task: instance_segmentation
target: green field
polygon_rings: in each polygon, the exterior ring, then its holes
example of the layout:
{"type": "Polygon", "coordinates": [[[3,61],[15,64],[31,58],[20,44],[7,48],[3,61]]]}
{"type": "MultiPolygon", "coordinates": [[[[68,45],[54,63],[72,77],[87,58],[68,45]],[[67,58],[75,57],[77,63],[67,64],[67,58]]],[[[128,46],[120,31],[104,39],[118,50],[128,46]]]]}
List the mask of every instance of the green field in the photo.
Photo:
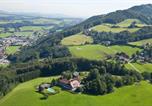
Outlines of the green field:
{"type": "Polygon", "coordinates": [[[87,36],[83,34],[75,34],[77,35],[73,35],[69,37],[64,38],[61,42],[62,45],[82,45],[86,43],[92,43],[93,41],[93,39],[89,36],[87,36]]]}
{"type": "Polygon", "coordinates": [[[19,23],[23,21],[21,20],[0,20],[0,24],[4,24],[13,23],[17,23],[18,22],[19,23]]]}
{"type": "Polygon", "coordinates": [[[111,49],[116,52],[123,52],[129,55],[130,56],[135,53],[137,52],[135,51],[140,51],[142,50],[136,47],[126,46],[118,45],[114,45],[116,46],[110,46],[111,49]]]}
{"type": "Polygon", "coordinates": [[[123,31],[127,31],[126,30],[130,32],[135,32],[139,30],[141,28],[125,28],[121,27],[117,28],[111,28],[111,25],[107,24],[109,25],[105,24],[102,24],[104,25],[98,25],[92,28],[92,30],[93,30],[101,32],[109,32],[118,33],[123,31]]]}
{"type": "MultiPolygon", "coordinates": [[[[141,72],[152,72],[152,64],[150,63],[141,64],[137,63],[131,63],[135,68],[141,72]]],[[[127,64],[125,65],[127,69],[133,69],[134,71],[134,68],[129,64],[127,64]]]]}
{"type": "Polygon", "coordinates": [[[151,39],[141,40],[142,41],[132,42],[128,44],[139,46],[141,46],[147,43],[152,43],[152,37],[151,39]]]}
{"type": "Polygon", "coordinates": [[[46,100],[40,100],[41,97],[44,97],[40,94],[35,92],[35,91],[34,87],[42,82],[50,82],[51,78],[38,78],[21,84],[19,85],[14,89],[10,93],[0,100],[0,106],[151,106],[152,90],[152,85],[146,82],[140,82],[140,84],[134,84],[136,85],[122,87],[118,89],[116,89],[113,93],[102,96],[95,96],[80,94],[72,94],[68,92],[64,91],[60,91],[60,93],[55,95],[49,96],[50,97],[46,100]]]}
{"type": "Polygon", "coordinates": [[[17,36],[32,36],[33,34],[33,32],[15,32],[14,34],[17,36]]]}
{"type": "Polygon", "coordinates": [[[26,31],[30,30],[35,31],[42,30],[43,27],[41,26],[25,26],[20,28],[21,30],[22,31],[26,31]]]}
{"type": "Polygon", "coordinates": [[[136,25],[140,27],[146,26],[146,24],[142,23],[140,20],[136,19],[127,19],[117,24],[105,24],[107,23],[100,25],[98,25],[92,28],[93,30],[101,32],[109,32],[118,33],[122,31],[126,31],[126,30],[130,32],[135,32],[139,30],[141,28],[126,28],[131,25],[132,22],[136,22],[136,25]],[[113,25],[120,26],[117,28],[112,28],[113,25]]]}
{"type": "Polygon", "coordinates": [[[0,38],[3,38],[8,37],[12,35],[12,33],[0,33],[0,38]]]}
{"type": "Polygon", "coordinates": [[[52,29],[54,27],[52,26],[26,26],[19,28],[22,29],[20,30],[24,32],[25,31],[34,31],[32,32],[37,31],[38,31],[46,29],[52,29]]]}
{"type": "Polygon", "coordinates": [[[98,60],[104,59],[107,54],[113,54],[113,51],[112,50],[107,48],[107,47],[100,45],[87,45],[83,46],[75,46],[69,47],[69,49],[73,56],[77,57],[81,57],[89,59],[93,59],[98,60]]]}
{"type": "Polygon", "coordinates": [[[60,24],[62,22],[59,20],[55,19],[51,19],[39,18],[40,19],[35,19],[31,21],[35,24],[60,24]]]}
{"type": "Polygon", "coordinates": [[[6,48],[6,53],[10,55],[11,54],[13,54],[19,50],[20,46],[10,46],[6,48]]]}
{"type": "Polygon", "coordinates": [[[128,46],[117,46],[119,45],[107,47],[102,45],[85,45],[83,46],[75,46],[69,47],[70,52],[71,52],[74,57],[81,57],[89,59],[93,59],[98,60],[105,59],[105,56],[108,55],[113,55],[118,52],[124,52],[130,56],[138,50],[140,51],[140,49],[139,48],[135,48],[128,46]]]}
{"type": "Polygon", "coordinates": [[[133,22],[136,22],[136,25],[144,25],[140,20],[136,19],[127,19],[117,24],[118,26],[122,27],[126,27],[131,26],[129,25],[133,22]]]}

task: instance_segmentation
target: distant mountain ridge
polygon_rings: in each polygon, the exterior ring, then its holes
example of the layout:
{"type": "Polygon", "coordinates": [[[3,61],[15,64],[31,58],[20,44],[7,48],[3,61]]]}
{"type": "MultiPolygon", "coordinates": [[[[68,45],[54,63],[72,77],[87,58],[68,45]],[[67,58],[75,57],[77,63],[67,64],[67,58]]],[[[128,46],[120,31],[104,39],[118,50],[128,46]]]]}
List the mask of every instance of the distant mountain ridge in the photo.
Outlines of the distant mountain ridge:
{"type": "Polygon", "coordinates": [[[117,11],[102,15],[99,15],[91,17],[81,23],[70,28],[65,31],[71,31],[71,32],[75,31],[75,33],[81,32],[83,29],[87,29],[94,26],[104,23],[108,23],[115,24],[125,20],[126,19],[138,19],[144,23],[148,24],[152,24],[152,4],[147,4],[143,5],[135,6],[125,10],[117,10],[117,11]]]}
{"type": "Polygon", "coordinates": [[[45,18],[49,18],[62,19],[62,18],[69,19],[79,19],[81,22],[82,18],[67,16],[69,15],[59,14],[48,14],[38,13],[22,12],[23,13],[19,12],[11,12],[0,10],[0,17],[6,18],[9,17],[16,17],[17,16],[19,18],[24,18],[22,17],[27,18],[32,18],[30,17],[34,18],[38,18],[36,17],[42,18],[40,17],[45,18]]]}

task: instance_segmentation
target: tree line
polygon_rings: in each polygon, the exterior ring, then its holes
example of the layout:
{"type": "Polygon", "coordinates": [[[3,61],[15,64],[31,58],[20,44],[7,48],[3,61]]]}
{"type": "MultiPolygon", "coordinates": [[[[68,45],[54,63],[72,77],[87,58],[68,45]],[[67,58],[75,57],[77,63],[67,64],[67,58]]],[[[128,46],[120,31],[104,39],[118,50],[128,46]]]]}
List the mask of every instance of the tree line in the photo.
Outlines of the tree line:
{"type": "Polygon", "coordinates": [[[94,41],[95,44],[101,44],[106,41],[108,41],[112,44],[127,44],[128,42],[132,42],[141,40],[145,39],[152,38],[152,27],[150,26],[146,26],[144,27],[133,33],[132,33],[128,31],[123,31],[119,33],[107,32],[98,32],[93,30],[89,31],[91,30],[87,30],[83,31],[84,34],[92,37],[94,41]]]}
{"type": "MultiPolygon", "coordinates": [[[[72,71],[76,71],[81,72],[85,70],[89,72],[92,72],[92,70],[98,70],[101,75],[101,76],[105,76],[109,74],[115,76],[124,76],[122,77],[126,79],[125,80],[117,81],[117,86],[131,84],[136,81],[141,80],[142,78],[141,74],[135,71],[128,70],[122,65],[118,63],[115,63],[103,61],[90,60],[79,58],[62,58],[54,59],[48,58],[41,61],[37,61],[22,63],[15,63],[6,68],[0,68],[0,95],[3,96],[7,94],[13,87],[19,83],[21,83],[35,78],[40,77],[50,76],[59,75],[63,72],[68,70],[72,71]],[[122,84],[121,84],[122,82],[124,83],[122,84]],[[125,81],[126,84],[124,84],[125,81]]],[[[89,78],[89,75],[87,80],[84,80],[84,82],[87,81],[86,83],[93,83],[92,81],[96,80],[97,82],[96,78],[93,77],[93,80],[89,78]]],[[[92,89],[94,88],[84,88],[87,90],[84,91],[88,92],[87,89],[92,89]]],[[[90,87],[90,84],[89,85],[89,87],[90,87]]]]}

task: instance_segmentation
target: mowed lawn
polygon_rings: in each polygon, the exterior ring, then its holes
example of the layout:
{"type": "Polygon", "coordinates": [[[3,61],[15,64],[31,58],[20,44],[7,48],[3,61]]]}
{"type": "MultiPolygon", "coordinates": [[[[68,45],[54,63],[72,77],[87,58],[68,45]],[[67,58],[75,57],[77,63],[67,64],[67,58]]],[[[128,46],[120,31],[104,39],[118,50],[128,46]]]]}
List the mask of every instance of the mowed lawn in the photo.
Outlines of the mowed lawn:
{"type": "Polygon", "coordinates": [[[152,43],[152,38],[151,39],[141,40],[136,42],[132,42],[128,44],[139,46],[141,46],[147,43],[152,43]]]}
{"type": "Polygon", "coordinates": [[[10,46],[6,48],[6,53],[10,55],[11,54],[13,54],[19,50],[20,46],[10,46]]]}
{"type": "Polygon", "coordinates": [[[152,85],[147,82],[140,82],[140,84],[137,84],[129,86],[125,86],[115,90],[114,92],[106,95],[100,96],[94,96],[82,94],[72,94],[68,92],[64,91],[62,91],[58,94],[51,96],[46,100],[42,100],[39,98],[44,97],[40,94],[35,92],[34,86],[38,85],[42,82],[50,82],[51,80],[51,78],[38,78],[21,84],[19,85],[12,91],[10,93],[0,100],[0,106],[151,106],[152,90],[152,85]]]}
{"type": "MultiPolygon", "coordinates": [[[[152,64],[150,63],[141,64],[137,63],[131,63],[133,66],[141,72],[152,72],[152,64]]],[[[134,71],[134,68],[129,64],[127,64],[125,65],[127,69],[133,69],[134,71]]]]}
{"type": "Polygon", "coordinates": [[[81,57],[89,59],[98,60],[106,59],[104,58],[108,55],[113,55],[118,52],[124,52],[130,56],[134,53],[136,53],[136,51],[140,51],[140,49],[139,48],[135,48],[128,46],[117,46],[119,45],[111,46],[107,47],[102,45],[86,45],[82,46],[70,46],[69,49],[73,56],[76,57],[81,57]]]}
{"type": "Polygon", "coordinates": [[[73,35],[69,37],[64,38],[61,42],[62,45],[82,45],[86,43],[92,43],[93,41],[93,39],[89,36],[87,36],[83,34],[79,33],[80,34],[73,35]]]}

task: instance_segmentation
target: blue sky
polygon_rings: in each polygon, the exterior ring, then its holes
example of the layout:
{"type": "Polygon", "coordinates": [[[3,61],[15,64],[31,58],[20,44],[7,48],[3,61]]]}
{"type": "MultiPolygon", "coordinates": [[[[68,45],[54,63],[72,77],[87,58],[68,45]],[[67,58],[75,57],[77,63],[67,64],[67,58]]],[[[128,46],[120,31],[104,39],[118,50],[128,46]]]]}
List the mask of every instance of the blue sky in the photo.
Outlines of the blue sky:
{"type": "Polygon", "coordinates": [[[125,9],[135,5],[145,4],[152,3],[152,0],[0,0],[0,10],[3,10],[13,12],[32,12],[36,13],[53,14],[64,14],[69,16],[78,17],[89,17],[95,15],[103,14],[117,10],[121,9],[125,9]]]}

